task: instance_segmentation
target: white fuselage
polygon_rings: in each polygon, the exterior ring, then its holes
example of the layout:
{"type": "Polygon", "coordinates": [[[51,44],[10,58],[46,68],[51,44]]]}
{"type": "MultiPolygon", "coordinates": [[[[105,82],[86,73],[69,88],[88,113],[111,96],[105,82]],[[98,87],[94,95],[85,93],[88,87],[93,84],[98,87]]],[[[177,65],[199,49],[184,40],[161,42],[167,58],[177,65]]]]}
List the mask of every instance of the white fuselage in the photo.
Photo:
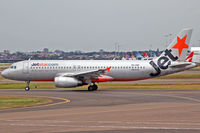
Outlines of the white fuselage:
{"type": "MultiPolygon", "coordinates": [[[[96,79],[93,79],[96,81],[94,82],[112,81],[130,81],[146,79],[151,78],[150,73],[154,73],[156,72],[154,68],[150,65],[149,60],[143,60],[139,61],[135,60],[29,60],[27,61],[23,61],[15,63],[12,66],[16,67],[14,68],[9,68],[5,70],[4,71],[4,77],[15,80],[30,81],[54,81],[55,77],[60,75],[63,73],[69,73],[67,74],[74,73],[72,74],[77,73],[95,70],[104,69],[111,67],[110,71],[109,72],[105,72],[105,74],[101,75],[96,79]]],[[[188,66],[183,68],[169,68],[161,71],[160,76],[164,75],[181,71],[195,67],[197,65],[194,63],[190,63],[192,64],[188,66]]]]}

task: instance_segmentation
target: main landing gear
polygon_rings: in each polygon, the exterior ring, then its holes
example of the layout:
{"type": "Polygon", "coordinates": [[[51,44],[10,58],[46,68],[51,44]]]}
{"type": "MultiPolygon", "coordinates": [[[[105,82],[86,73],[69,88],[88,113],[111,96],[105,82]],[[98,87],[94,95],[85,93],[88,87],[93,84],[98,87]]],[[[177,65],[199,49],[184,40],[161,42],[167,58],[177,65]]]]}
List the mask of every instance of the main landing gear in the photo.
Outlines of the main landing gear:
{"type": "Polygon", "coordinates": [[[89,85],[88,90],[89,91],[95,91],[99,88],[98,87],[94,82],[93,85],[89,85]]]}
{"type": "Polygon", "coordinates": [[[30,81],[26,81],[26,84],[25,91],[29,91],[30,90],[29,83],[30,85],[30,81]]]}

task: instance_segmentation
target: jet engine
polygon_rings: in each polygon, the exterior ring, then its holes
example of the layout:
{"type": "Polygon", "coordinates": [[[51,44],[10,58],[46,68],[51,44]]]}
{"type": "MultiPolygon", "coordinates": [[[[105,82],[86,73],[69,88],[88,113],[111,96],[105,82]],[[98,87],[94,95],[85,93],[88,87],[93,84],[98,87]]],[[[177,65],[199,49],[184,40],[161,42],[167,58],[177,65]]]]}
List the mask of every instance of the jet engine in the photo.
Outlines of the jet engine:
{"type": "Polygon", "coordinates": [[[67,88],[79,86],[83,85],[85,84],[81,81],[73,77],[55,77],[55,86],[58,87],[63,88],[67,88]]]}

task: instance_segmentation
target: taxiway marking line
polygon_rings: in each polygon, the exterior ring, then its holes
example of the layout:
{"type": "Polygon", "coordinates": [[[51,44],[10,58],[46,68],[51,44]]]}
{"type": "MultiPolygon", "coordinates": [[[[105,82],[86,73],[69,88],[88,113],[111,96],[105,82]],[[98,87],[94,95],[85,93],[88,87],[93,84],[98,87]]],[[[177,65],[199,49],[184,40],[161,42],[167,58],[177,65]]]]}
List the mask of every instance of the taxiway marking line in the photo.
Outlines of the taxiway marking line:
{"type": "MultiPolygon", "coordinates": [[[[105,113],[116,112],[122,112],[131,111],[144,110],[157,109],[172,108],[181,107],[188,106],[199,105],[199,103],[198,104],[182,105],[171,106],[159,107],[149,107],[137,108],[126,110],[106,110],[102,111],[90,112],[83,112],[73,113],[69,113],[55,114],[51,116],[55,116],[53,117],[57,116],[63,116],[76,115],[91,114],[105,113]]],[[[176,96],[156,94],[151,94],[137,93],[133,93],[135,94],[150,95],[156,96],[160,96],[171,97],[184,99],[192,101],[199,102],[200,102],[200,100],[193,98],[186,97],[180,96],[176,96]]],[[[52,106],[58,104],[66,103],[70,102],[70,100],[63,98],[56,97],[60,99],[64,99],[65,101],[59,103],[55,103],[46,105],[45,106],[52,106]]],[[[23,119],[32,118],[37,118],[37,116],[31,116],[27,117],[23,117],[23,119]]],[[[1,120],[9,120],[7,119],[0,119],[1,120]]],[[[40,97],[46,97],[44,96],[37,96],[40,97]]],[[[48,97],[51,98],[57,98],[55,97],[48,97]]],[[[47,115],[43,116],[44,117],[49,116],[47,115]]],[[[41,107],[39,106],[34,106],[37,107],[41,107]]],[[[31,108],[35,108],[33,107],[28,107],[31,108]]],[[[123,93],[127,94],[126,92],[123,93]]],[[[42,107],[44,107],[44,106],[43,104],[42,107]]],[[[130,94],[129,92],[128,94],[130,94]]]]}
{"type": "Polygon", "coordinates": [[[26,126],[39,127],[66,127],[70,128],[68,127],[75,128],[104,128],[119,129],[151,129],[162,130],[160,129],[165,130],[200,130],[200,128],[187,128],[171,127],[152,127],[148,126],[150,127],[146,126],[95,126],[97,125],[93,126],[79,125],[75,126],[77,125],[62,125],[46,124],[9,124],[7,125],[14,126],[24,126],[28,127],[26,126]]]}
{"type": "Polygon", "coordinates": [[[10,122],[27,122],[25,123],[29,122],[27,123],[31,122],[35,122],[39,123],[37,122],[56,123],[91,123],[95,124],[93,123],[104,124],[129,124],[127,125],[134,124],[139,124],[150,125],[154,124],[155,125],[185,125],[196,126],[200,125],[200,123],[196,123],[180,122],[162,122],[146,121],[73,121],[57,120],[5,120],[3,121],[10,122]]]}
{"type": "MultiPolygon", "coordinates": [[[[176,105],[172,106],[158,107],[149,107],[137,108],[125,110],[115,110],[117,109],[111,110],[96,111],[94,112],[85,112],[69,113],[51,114],[50,117],[53,116],[51,117],[63,116],[78,115],[93,114],[104,113],[119,112],[135,111],[147,110],[156,109],[160,109],[171,108],[184,107],[189,106],[200,105],[198,104],[194,104],[190,105],[178,105],[180,106],[176,105]]],[[[21,119],[28,119],[35,118],[33,119],[38,118],[45,117],[49,117],[49,114],[45,114],[47,115],[39,116],[30,116],[24,117],[21,119]]],[[[6,118],[4,119],[0,119],[1,120],[8,120],[11,118],[6,118]]],[[[16,119],[20,119],[21,118],[16,118],[16,119]]]]}
{"type": "MultiPolygon", "coordinates": [[[[135,92],[137,93],[132,93],[135,94],[147,95],[156,96],[160,96],[169,97],[176,98],[183,99],[195,102],[199,102],[200,104],[200,99],[193,98],[189,97],[181,96],[174,95],[170,95],[156,94],[152,94],[148,93],[150,94],[135,92]]],[[[122,92],[121,93],[125,94],[129,94],[130,96],[130,93],[122,92]]],[[[168,94],[169,94],[169,93],[168,92],[168,94]]]]}
{"type": "Polygon", "coordinates": [[[64,101],[60,102],[48,104],[37,106],[34,107],[41,107],[39,106],[44,107],[51,106],[61,104],[68,103],[72,102],[68,99],[59,97],[55,97],[43,96],[37,96],[40,97],[44,97],[52,99],[57,99],[62,100],[64,101]]]}

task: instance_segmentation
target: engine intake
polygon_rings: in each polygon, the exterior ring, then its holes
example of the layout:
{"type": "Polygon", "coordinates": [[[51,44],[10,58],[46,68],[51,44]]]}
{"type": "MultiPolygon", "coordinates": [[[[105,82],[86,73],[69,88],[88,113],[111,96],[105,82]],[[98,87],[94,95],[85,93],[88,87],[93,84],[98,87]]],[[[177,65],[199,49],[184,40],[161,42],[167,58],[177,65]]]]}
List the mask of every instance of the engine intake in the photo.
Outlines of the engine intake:
{"type": "Polygon", "coordinates": [[[83,85],[85,84],[81,81],[75,78],[71,77],[55,77],[55,86],[58,87],[63,88],[67,88],[79,86],[83,85]]]}

